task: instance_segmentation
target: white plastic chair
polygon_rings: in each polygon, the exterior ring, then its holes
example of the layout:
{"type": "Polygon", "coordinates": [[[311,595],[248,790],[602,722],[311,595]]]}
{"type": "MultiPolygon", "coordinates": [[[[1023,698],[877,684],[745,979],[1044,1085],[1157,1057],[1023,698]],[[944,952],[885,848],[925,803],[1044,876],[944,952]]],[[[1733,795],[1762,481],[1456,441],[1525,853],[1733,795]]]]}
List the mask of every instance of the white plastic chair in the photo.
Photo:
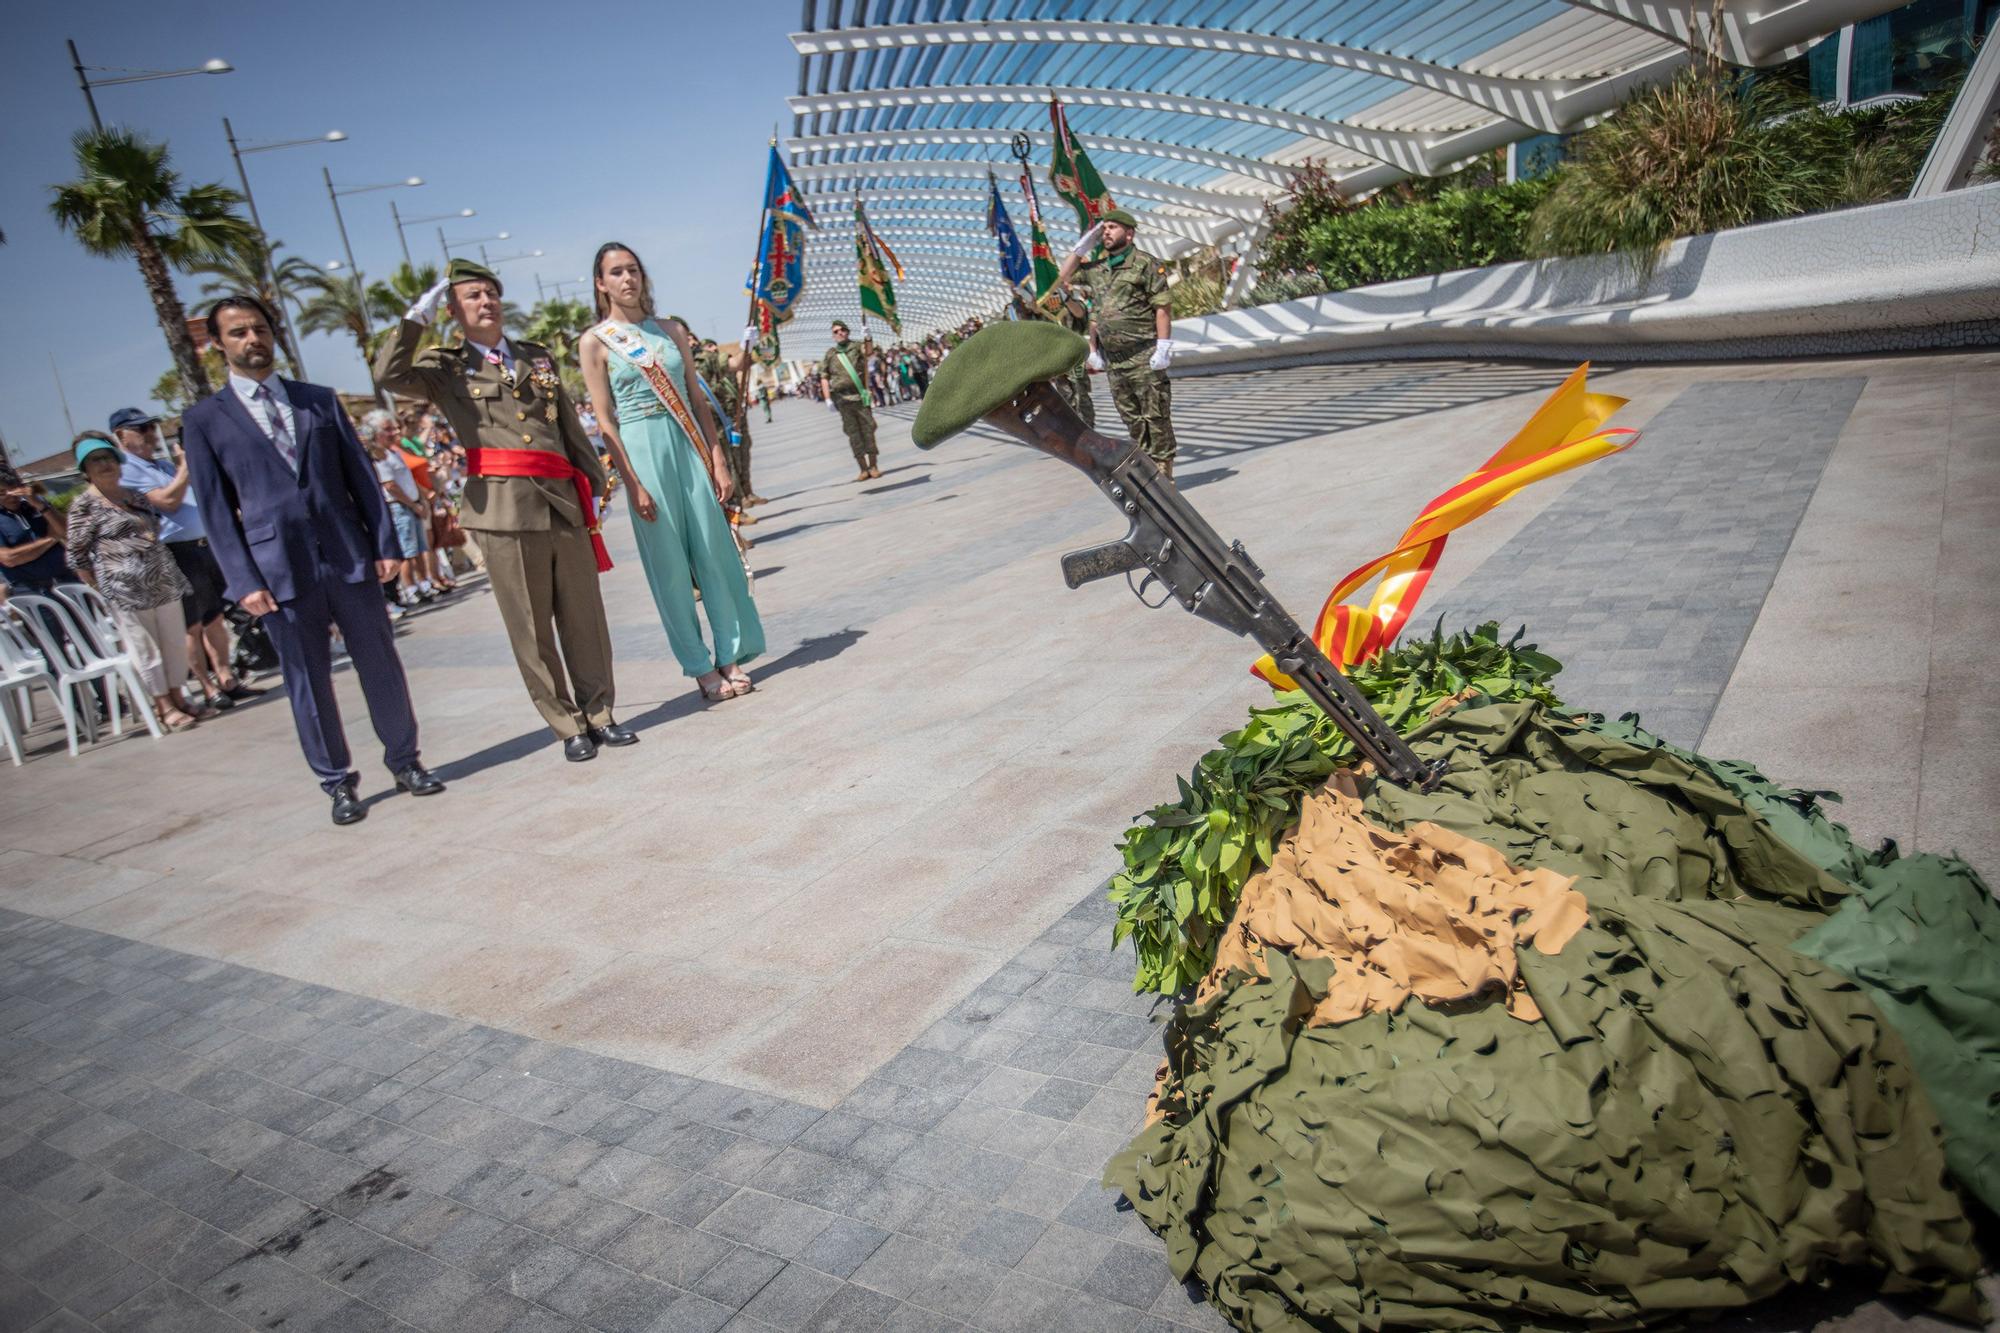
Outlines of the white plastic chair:
{"type": "Polygon", "coordinates": [[[64,718],[70,755],[77,755],[77,719],[81,712],[87,732],[94,741],[94,717],[87,694],[79,691],[79,687],[100,679],[106,683],[113,736],[121,734],[121,716],[116,694],[120,685],[131,692],[135,714],[144,721],[155,740],[164,735],[130,653],[102,654],[63,601],[30,594],[15,594],[10,604],[21,613],[19,620],[42,649],[43,655],[56,680],[55,696],[64,718]],[[60,633],[50,631],[52,622],[60,633]]]}
{"type": "MultiPolygon", "coordinates": [[[[130,648],[107,600],[93,587],[79,582],[56,584],[53,590],[57,599],[72,611],[88,645],[99,658],[109,660],[131,655],[130,648]]],[[[122,729],[120,696],[116,690],[107,691],[113,735],[119,735],[122,729]]],[[[149,710],[140,708],[142,715],[149,710]]]]}
{"type": "Polygon", "coordinates": [[[33,723],[31,691],[36,684],[44,686],[56,698],[57,689],[54,679],[20,627],[0,608],[0,739],[4,741],[14,766],[19,767],[23,761],[20,733],[33,723]]]}

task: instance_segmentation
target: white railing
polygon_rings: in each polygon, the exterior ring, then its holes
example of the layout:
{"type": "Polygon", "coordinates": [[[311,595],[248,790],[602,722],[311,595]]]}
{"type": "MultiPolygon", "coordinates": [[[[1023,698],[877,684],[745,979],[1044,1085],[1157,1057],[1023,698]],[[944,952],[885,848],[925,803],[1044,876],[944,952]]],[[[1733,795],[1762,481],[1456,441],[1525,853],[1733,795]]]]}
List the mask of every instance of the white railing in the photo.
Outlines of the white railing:
{"type": "Polygon", "coordinates": [[[2000,183],[1687,238],[1673,243],[1647,277],[1614,256],[1511,263],[1377,285],[1175,322],[1176,373],[1401,356],[1468,355],[1649,360],[1820,354],[1913,348],[2000,345],[2000,183]]]}

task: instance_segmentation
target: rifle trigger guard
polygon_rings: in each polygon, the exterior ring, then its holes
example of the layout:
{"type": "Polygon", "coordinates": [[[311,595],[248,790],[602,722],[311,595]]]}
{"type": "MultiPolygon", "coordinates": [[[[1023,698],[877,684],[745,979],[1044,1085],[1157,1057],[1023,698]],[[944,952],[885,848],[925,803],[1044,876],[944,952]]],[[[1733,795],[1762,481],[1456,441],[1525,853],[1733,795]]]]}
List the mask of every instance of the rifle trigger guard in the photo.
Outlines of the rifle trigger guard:
{"type": "Polygon", "coordinates": [[[1160,609],[1173,599],[1173,592],[1153,573],[1148,571],[1138,583],[1133,583],[1133,574],[1128,572],[1126,576],[1128,587],[1146,609],[1160,609]],[[1159,602],[1149,602],[1146,597],[1147,588],[1157,583],[1166,589],[1166,593],[1159,602]]]}

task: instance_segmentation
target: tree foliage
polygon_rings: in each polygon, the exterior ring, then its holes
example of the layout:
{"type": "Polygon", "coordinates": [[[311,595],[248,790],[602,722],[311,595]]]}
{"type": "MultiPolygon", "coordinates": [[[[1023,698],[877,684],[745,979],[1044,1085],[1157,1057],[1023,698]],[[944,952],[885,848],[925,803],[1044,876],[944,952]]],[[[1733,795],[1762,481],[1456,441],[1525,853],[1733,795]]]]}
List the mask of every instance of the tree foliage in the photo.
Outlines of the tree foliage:
{"type": "Polygon", "coordinates": [[[202,371],[186,326],[186,312],[173,283],[170,269],[189,271],[204,263],[219,261],[255,243],[255,228],[235,211],[242,196],[218,183],[186,185],[172,165],[167,146],[118,127],[78,132],[72,142],[79,174],[74,180],[53,186],[50,211],[58,227],[74,235],[85,251],[104,258],[132,258],[139,268],[185,389],[191,394],[202,391],[202,371]]]}

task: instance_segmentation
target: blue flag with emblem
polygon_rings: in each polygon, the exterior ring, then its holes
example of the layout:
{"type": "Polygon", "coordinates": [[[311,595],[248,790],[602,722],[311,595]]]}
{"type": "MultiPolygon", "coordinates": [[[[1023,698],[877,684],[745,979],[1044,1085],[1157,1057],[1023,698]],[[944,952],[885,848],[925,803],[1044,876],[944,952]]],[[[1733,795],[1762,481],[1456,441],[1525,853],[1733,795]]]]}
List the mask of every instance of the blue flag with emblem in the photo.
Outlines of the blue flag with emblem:
{"type": "Polygon", "coordinates": [[[762,234],[750,285],[758,332],[768,334],[790,320],[804,286],[804,233],[807,228],[817,229],[817,223],[791,179],[775,141],[770,146],[762,234]]]}
{"type": "Polygon", "coordinates": [[[998,244],[1000,264],[1004,278],[1009,286],[1017,286],[1029,280],[1033,271],[1028,255],[1024,250],[998,192],[997,183],[993,173],[989,171],[989,199],[987,225],[998,244]]]}

